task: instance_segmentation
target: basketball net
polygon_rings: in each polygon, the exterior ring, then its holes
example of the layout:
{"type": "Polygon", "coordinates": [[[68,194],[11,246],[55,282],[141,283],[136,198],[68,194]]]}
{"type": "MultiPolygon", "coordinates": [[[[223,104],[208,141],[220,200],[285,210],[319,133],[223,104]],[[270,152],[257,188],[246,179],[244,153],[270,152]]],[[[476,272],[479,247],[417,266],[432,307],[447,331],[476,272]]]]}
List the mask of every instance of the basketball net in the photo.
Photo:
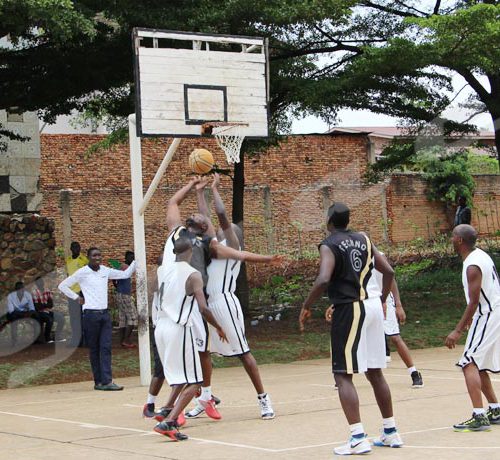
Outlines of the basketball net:
{"type": "Polygon", "coordinates": [[[214,126],[212,133],[221,149],[225,152],[227,161],[230,164],[240,162],[240,152],[243,140],[244,140],[245,136],[243,128],[248,125],[242,124],[235,124],[233,125],[214,126]]]}

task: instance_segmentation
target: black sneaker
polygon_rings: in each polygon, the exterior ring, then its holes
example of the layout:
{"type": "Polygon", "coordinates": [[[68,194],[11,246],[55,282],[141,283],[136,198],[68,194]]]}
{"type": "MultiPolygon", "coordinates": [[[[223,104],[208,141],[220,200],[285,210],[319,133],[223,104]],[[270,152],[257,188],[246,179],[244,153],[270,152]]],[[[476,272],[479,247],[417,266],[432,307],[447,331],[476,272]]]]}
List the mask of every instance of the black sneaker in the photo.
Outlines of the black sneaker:
{"type": "Polygon", "coordinates": [[[454,430],[460,432],[485,431],[490,431],[491,427],[490,423],[486,414],[473,414],[471,418],[461,423],[453,425],[454,430]]]}
{"type": "Polygon", "coordinates": [[[492,408],[490,407],[487,412],[487,414],[486,414],[491,425],[492,424],[500,424],[500,408],[492,408]]]}
{"type": "Polygon", "coordinates": [[[412,388],[420,388],[424,387],[424,385],[422,377],[419,371],[413,371],[411,374],[412,384],[412,388]]]}
{"type": "Polygon", "coordinates": [[[168,422],[164,421],[159,423],[154,427],[154,431],[163,435],[167,436],[174,441],[180,441],[187,440],[188,436],[179,432],[178,429],[177,423],[173,422],[168,422]]]}
{"type": "Polygon", "coordinates": [[[121,391],[125,388],[124,387],[116,384],[117,383],[112,382],[104,385],[100,385],[98,388],[94,388],[103,391],[121,391]]]}
{"type": "Polygon", "coordinates": [[[155,404],[153,403],[149,403],[151,404],[145,404],[143,408],[143,417],[148,418],[154,418],[155,416],[155,404]]]}
{"type": "Polygon", "coordinates": [[[159,411],[154,414],[154,418],[159,422],[161,422],[168,417],[172,409],[171,408],[161,407],[159,411]]]}
{"type": "Polygon", "coordinates": [[[219,405],[221,402],[221,400],[212,394],[212,399],[214,403],[215,406],[219,405]]]}

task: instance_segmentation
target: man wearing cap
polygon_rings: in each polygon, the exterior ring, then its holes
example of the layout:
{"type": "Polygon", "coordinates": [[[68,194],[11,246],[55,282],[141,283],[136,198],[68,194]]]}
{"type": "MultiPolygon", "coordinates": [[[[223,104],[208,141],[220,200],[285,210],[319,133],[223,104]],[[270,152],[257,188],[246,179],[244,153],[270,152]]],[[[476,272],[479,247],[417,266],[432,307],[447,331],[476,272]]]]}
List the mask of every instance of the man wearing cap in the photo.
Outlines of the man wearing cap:
{"type": "Polygon", "coordinates": [[[344,203],[335,203],[328,209],[327,227],[330,234],[320,244],[320,268],[319,273],[300,313],[299,324],[302,332],[306,321],[311,317],[311,307],[327,288],[330,302],[335,306],[332,316],[331,335],[332,369],[339,393],[341,404],[350,427],[351,436],[347,444],[333,449],[337,455],[365,454],[371,452],[371,446],[361,421],[358,396],[353,381],[353,374],[364,372],[373,388],[383,419],[383,430],[381,436],[373,443],[378,446],[401,447],[403,443],[397,431],[393,414],[391,394],[381,369],[386,367],[382,304],[389,294],[394,276],[394,271],[365,234],[354,232],[348,229],[350,210],[344,203]],[[367,286],[375,268],[382,273],[382,298],[368,298],[367,286]]]}

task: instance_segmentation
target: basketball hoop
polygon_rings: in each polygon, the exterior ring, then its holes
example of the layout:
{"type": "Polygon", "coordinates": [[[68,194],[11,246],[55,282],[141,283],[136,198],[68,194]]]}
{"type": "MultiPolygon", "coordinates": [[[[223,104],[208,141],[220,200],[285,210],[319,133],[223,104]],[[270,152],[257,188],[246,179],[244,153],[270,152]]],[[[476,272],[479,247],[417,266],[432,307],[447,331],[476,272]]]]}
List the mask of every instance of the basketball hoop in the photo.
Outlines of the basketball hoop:
{"type": "Polygon", "coordinates": [[[209,122],[202,125],[202,135],[213,135],[215,138],[220,148],[225,152],[228,164],[239,163],[240,159],[240,152],[243,141],[245,137],[244,127],[249,127],[247,123],[212,122],[211,122],[209,122]]]}

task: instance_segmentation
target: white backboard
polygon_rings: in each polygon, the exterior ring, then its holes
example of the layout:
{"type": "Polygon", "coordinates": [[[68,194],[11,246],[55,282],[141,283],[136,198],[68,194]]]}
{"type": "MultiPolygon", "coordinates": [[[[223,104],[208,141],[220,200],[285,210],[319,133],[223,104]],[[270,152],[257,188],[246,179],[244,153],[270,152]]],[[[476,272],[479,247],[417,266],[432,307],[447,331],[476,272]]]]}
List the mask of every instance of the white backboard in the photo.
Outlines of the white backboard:
{"type": "Polygon", "coordinates": [[[246,137],[268,137],[268,51],[266,38],[203,34],[136,28],[133,32],[135,69],[137,135],[143,137],[153,136],[196,137],[201,136],[201,124],[208,122],[234,122],[248,124],[244,129],[246,137]]]}

